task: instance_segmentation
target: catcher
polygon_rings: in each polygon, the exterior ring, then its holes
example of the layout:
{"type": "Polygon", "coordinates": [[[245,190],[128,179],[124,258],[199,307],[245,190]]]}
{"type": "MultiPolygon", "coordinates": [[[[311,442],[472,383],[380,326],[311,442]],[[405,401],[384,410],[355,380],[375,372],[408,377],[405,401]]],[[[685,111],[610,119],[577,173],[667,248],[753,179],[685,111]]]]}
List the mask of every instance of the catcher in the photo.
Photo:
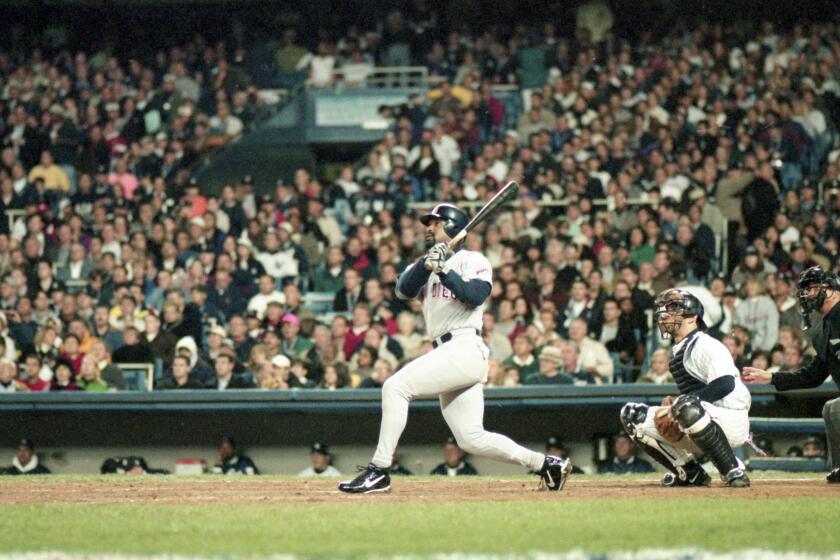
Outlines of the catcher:
{"type": "Polygon", "coordinates": [[[694,295],[680,289],[667,289],[658,296],[655,305],[656,318],[663,339],[673,339],[672,354],[669,366],[680,394],[676,397],[666,397],[660,407],[628,402],[621,410],[621,421],[627,433],[653,458],[669,471],[662,480],[662,486],[709,486],[712,482],[700,463],[710,460],[719,472],[724,483],[732,487],[748,487],[750,483],[743,466],[732,450],[742,445],[748,437],[751,396],[741,381],[732,357],[724,345],[704,332],[703,306],[694,295]]]}

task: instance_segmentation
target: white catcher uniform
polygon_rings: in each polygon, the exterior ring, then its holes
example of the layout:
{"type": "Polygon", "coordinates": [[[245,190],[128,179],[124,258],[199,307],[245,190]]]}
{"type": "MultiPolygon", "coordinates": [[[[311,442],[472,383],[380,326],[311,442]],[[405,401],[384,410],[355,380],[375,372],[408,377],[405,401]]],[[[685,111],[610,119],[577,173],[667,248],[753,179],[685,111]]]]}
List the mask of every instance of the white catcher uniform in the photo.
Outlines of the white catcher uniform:
{"type": "MultiPolygon", "coordinates": [[[[390,468],[397,444],[406,424],[410,400],[419,397],[438,396],[443,416],[459,445],[465,452],[506,462],[517,463],[534,471],[540,471],[546,456],[521,446],[504,436],[486,431],[483,425],[484,404],[483,397],[483,384],[487,381],[489,351],[480,336],[484,304],[472,307],[460,301],[443,285],[439,276],[432,272],[420,293],[423,303],[423,311],[429,336],[437,346],[432,351],[412,361],[385,382],[382,392],[382,417],[379,441],[372,463],[381,468],[390,468]]],[[[492,269],[488,260],[480,253],[462,250],[456,253],[445,263],[443,274],[454,270],[466,283],[476,278],[492,284],[492,269]]],[[[403,299],[409,298],[398,291],[397,295],[403,299]]],[[[415,262],[403,274],[419,264],[415,262]]]]}
{"type": "MultiPolygon", "coordinates": [[[[712,403],[703,401],[702,406],[713,420],[721,427],[731,447],[736,448],[742,446],[749,435],[749,411],[751,404],[751,395],[740,379],[739,373],[727,348],[720,342],[702,331],[695,331],[673,346],[672,351],[671,370],[679,384],[679,361],[689,377],[705,385],[720,377],[730,375],[735,379],[734,389],[727,395],[721,399],[712,403]]],[[[636,425],[637,437],[652,438],[658,442],[658,446],[676,466],[681,466],[697,456],[701,452],[688,436],[676,443],[669,442],[658,433],[654,421],[657,413],[661,407],[655,406],[649,408],[643,423],[636,425]]]]}

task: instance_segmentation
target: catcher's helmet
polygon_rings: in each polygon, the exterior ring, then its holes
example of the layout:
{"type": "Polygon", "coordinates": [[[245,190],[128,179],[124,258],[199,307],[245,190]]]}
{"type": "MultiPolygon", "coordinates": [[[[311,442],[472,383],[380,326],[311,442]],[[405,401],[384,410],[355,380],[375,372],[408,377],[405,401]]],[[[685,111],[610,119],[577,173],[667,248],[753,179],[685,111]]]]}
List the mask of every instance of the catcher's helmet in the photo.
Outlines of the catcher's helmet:
{"type": "Polygon", "coordinates": [[[697,327],[702,330],[706,328],[705,322],[703,321],[704,309],[702,304],[698,298],[689,292],[675,288],[665,290],[659,294],[655,302],[655,312],[657,319],[666,314],[671,317],[680,319],[672,323],[675,327],[672,332],[662,332],[663,337],[673,334],[678,329],[683,317],[697,316],[697,327]]]}
{"type": "Polygon", "coordinates": [[[436,219],[445,221],[444,230],[449,237],[453,238],[467,225],[468,221],[467,214],[453,205],[448,203],[442,203],[435,206],[431,211],[420,218],[422,224],[428,226],[431,221],[436,219]]]}

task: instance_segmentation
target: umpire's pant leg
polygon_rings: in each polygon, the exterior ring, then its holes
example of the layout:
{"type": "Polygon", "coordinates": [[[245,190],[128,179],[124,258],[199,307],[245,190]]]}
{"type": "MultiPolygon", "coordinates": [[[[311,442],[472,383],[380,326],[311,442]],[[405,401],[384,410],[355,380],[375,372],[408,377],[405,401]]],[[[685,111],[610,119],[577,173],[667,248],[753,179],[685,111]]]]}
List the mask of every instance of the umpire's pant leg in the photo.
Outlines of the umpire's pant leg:
{"type": "Polygon", "coordinates": [[[829,458],[834,468],[840,467],[840,398],[836,398],[826,403],[823,409],[823,416],[826,427],[826,437],[829,453],[829,458]]]}

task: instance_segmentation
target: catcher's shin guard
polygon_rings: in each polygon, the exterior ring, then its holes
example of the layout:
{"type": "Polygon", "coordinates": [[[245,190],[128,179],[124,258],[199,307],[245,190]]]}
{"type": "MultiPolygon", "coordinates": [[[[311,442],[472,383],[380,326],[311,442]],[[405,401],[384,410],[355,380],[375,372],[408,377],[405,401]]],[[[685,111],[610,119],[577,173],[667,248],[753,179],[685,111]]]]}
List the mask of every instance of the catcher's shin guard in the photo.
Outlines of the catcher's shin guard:
{"type": "Polygon", "coordinates": [[[645,421],[649,408],[646,404],[634,403],[626,403],[622,409],[620,415],[621,422],[625,431],[635,443],[644,449],[650,457],[659,463],[678,478],[684,478],[685,474],[678,467],[678,459],[655,439],[645,434],[642,430],[638,429],[645,421]]]}
{"type": "Polygon", "coordinates": [[[723,430],[702,407],[700,399],[692,395],[681,395],[674,403],[672,409],[674,418],[679,422],[685,432],[717,469],[727,484],[731,486],[748,486],[749,482],[731,447],[723,430]]]}

